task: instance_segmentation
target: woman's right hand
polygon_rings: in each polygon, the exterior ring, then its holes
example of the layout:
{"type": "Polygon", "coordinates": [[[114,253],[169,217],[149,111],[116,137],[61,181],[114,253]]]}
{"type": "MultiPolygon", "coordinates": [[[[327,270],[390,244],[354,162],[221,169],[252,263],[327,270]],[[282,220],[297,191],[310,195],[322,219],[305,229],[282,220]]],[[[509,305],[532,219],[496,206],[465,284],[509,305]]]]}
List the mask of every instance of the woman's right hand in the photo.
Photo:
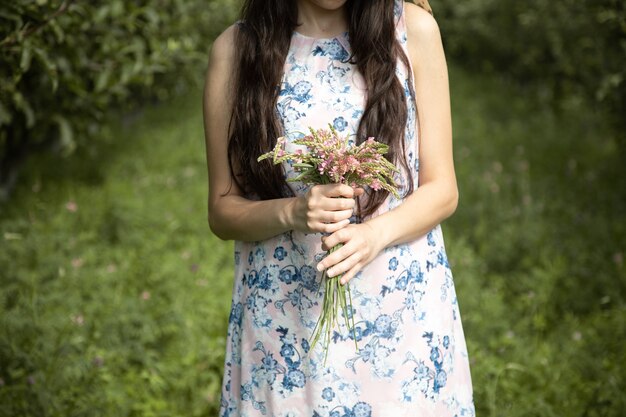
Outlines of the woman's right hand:
{"type": "Polygon", "coordinates": [[[315,185],[310,188],[305,195],[296,197],[294,204],[291,205],[291,216],[293,229],[307,233],[332,233],[348,225],[350,217],[352,217],[356,203],[354,198],[364,194],[364,188],[353,188],[345,184],[324,184],[322,185],[315,185]]]}

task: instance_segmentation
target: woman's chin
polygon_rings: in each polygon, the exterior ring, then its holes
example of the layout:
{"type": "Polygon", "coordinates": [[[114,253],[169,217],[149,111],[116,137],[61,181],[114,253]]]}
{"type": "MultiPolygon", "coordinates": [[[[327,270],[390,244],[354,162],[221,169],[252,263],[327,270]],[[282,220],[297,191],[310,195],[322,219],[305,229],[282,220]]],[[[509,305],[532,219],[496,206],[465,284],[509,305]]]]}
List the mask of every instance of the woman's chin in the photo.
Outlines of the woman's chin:
{"type": "Polygon", "coordinates": [[[330,11],[339,9],[346,4],[347,0],[300,0],[303,2],[308,3],[322,9],[330,11]]]}

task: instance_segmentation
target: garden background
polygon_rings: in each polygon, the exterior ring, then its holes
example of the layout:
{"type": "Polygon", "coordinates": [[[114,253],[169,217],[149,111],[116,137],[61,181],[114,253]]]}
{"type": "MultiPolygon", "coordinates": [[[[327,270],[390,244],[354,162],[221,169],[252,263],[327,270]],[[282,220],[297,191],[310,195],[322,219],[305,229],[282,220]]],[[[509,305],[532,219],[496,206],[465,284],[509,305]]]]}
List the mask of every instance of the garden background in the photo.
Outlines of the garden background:
{"type": "MultiPolygon", "coordinates": [[[[145,0],[139,1],[1,0],[0,9],[0,416],[216,416],[232,283],[232,244],[212,236],[207,223],[207,178],[201,111],[202,82],[211,40],[236,18],[238,2],[225,0],[145,0]]],[[[622,0],[431,0],[449,59],[456,163],[460,194],[459,209],[443,226],[469,350],[478,416],[626,416],[626,262],[626,6],[622,0]]]]}

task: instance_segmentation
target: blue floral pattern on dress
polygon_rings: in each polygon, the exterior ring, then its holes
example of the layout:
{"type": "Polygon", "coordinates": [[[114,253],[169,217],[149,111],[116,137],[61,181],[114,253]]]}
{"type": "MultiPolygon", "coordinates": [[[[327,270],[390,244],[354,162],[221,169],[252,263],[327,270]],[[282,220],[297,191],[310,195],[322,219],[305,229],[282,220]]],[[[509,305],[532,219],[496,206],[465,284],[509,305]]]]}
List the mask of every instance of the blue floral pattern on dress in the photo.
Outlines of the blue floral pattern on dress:
{"type": "Polygon", "coordinates": [[[344,47],[337,39],[331,39],[321,44],[314,48],[313,52],[313,56],[322,56],[327,57],[332,60],[340,61],[344,61],[348,59],[349,55],[348,51],[344,47]]]}
{"type": "MultiPolygon", "coordinates": [[[[332,332],[330,350],[326,363],[320,344],[312,349],[308,341],[321,311],[324,287],[315,266],[326,254],[321,247],[321,234],[290,231],[265,240],[252,242],[236,241],[234,253],[235,277],[228,328],[219,417],[344,417],[475,416],[469,362],[451,269],[447,257],[441,226],[437,226],[415,241],[387,247],[369,264],[363,267],[350,282],[353,307],[348,313],[355,324],[354,332],[346,329],[341,316],[332,332]]],[[[332,127],[345,134],[355,134],[363,113],[367,92],[363,78],[349,59],[351,51],[348,33],[329,39],[310,38],[294,32],[286,59],[276,110],[285,133],[287,150],[292,151],[302,146],[292,142],[307,132],[307,127],[332,127]]],[[[415,188],[419,186],[419,146],[415,102],[410,90],[412,74],[399,60],[396,73],[404,89],[409,112],[405,133],[406,158],[412,172],[415,188]]],[[[397,21],[396,37],[406,54],[407,41],[402,1],[394,0],[394,11],[397,21]]],[[[390,195],[373,217],[388,211],[404,202],[390,195]]],[[[310,186],[290,181],[289,186],[296,195],[303,195],[310,186]]],[[[285,178],[297,176],[289,162],[283,165],[285,178]]],[[[396,178],[403,188],[407,186],[407,180],[401,172],[396,178]]],[[[355,138],[351,135],[349,145],[355,145],[355,138]]]]}

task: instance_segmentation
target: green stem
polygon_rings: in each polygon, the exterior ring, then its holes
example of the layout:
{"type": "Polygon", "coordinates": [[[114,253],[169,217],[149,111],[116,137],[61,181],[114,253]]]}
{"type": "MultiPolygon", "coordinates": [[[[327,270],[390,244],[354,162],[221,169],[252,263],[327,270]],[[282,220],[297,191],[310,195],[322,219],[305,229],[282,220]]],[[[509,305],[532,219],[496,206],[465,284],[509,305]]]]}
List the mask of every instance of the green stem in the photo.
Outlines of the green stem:
{"type": "Polygon", "coordinates": [[[349,304],[351,309],[350,312],[350,317],[352,320],[352,329],[353,337],[355,344],[355,348],[358,353],[359,351],[358,344],[357,342],[355,329],[354,314],[354,310],[352,307],[352,301],[350,288],[349,283],[346,283],[347,287],[349,299],[349,304]]]}
{"type": "MultiPolygon", "coordinates": [[[[352,300],[349,286],[341,285],[340,280],[342,275],[335,277],[329,277],[326,270],[322,275],[322,280],[325,290],[320,316],[317,321],[310,339],[310,350],[311,352],[319,340],[322,339],[324,352],[324,366],[326,363],[328,355],[328,351],[332,338],[332,330],[338,325],[339,311],[343,313],[347,330],[352,332],[355,343],[355,347],[358,353],[358,345],[356,340],[355,325],[353,314],[352,300]],[[349,294],[346,298],[346,290],[349,294]]],[[[326,255],[330,254],[341,248],[344,244],[340,243],[329,250],[326,255]]]]}

